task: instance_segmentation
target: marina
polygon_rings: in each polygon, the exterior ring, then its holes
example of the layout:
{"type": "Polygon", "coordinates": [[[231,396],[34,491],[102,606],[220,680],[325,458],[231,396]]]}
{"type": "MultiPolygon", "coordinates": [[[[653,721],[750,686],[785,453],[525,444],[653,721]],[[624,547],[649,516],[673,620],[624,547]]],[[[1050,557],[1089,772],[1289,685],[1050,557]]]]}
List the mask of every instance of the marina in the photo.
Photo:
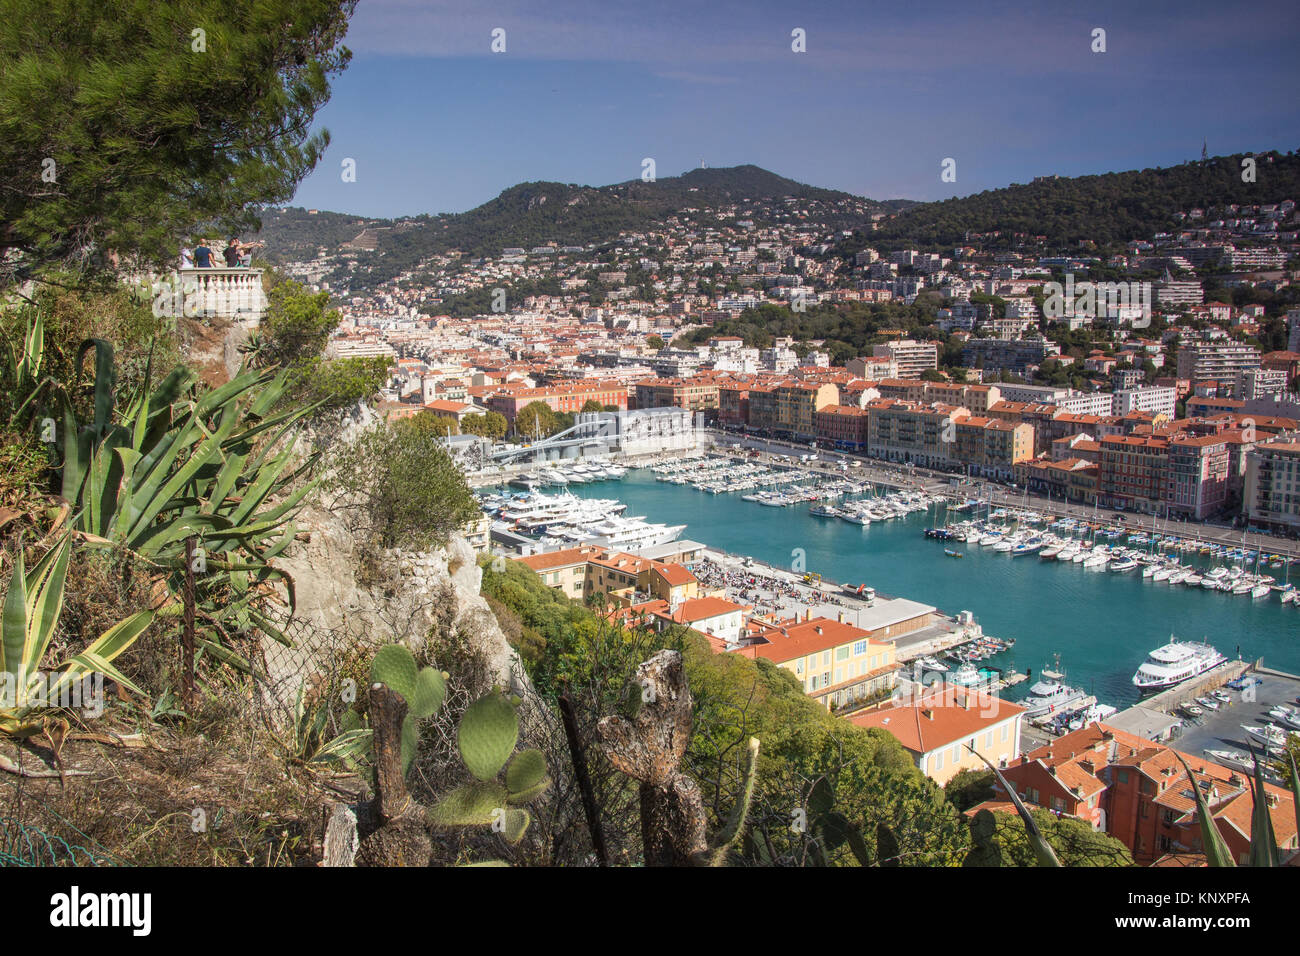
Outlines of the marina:
{"type": "MultiPolygon", "coordinates": [[[[1008,536],[988,530],[989,545],[959,544],[962,560],[952,560],[923,532],[946,526],[952,509],[936,499],[893,519],[863,524],[811,514],[811,504],[764,508],[736,493],[711,494],[688,485],[657,481],[652,468],[629,468],[623,479],[569,489],[576,497],[617,497],[629,510],[652,521],[685,526],[690,537],[734,554],[751,555],[776,567],[809,569],[841,582],[863,583],[882,592],[926,602],[951,613],[969,609],[987,633],[1017,642],[995,661],[1003,669],[1037,673],[1058,654],[1069,681],[1100,701],[1122,707],[1141,699],[1131,679],[1150,651],[1173,633],[1213,645],[1228,658],[1261,659],[1283,670],[1300,670],[1300,611],[1282,589],[1257,599],[1228,590],[1178,587],[1141,572],[1079,573],[1110,565],[1112,554],[1074,548],[1067,542],[1049,560],[1029,537],[1002,551],[992,550],[1008,536]],[[1016,556],[1016,544],[1030,545],[1016,556]]],[[[1181,551],[1180,571],[1213,571],[1215,555],[1181,551]]],[[[829,503],[841,511],[855,502],[886,495],[867,492],[829,503]]],[[[1280,587],[1289,582],[1289,568],[1267,568],[1280,587]]],[[[984,509],[969,506],[951,517],[968,521],[984,509]]],[[[1039,528],[1065,540],[1063,535],[1041,516],[1039,528]]],[[[1120,546],[1118,536],[1101,540],[1120,546]]]]}

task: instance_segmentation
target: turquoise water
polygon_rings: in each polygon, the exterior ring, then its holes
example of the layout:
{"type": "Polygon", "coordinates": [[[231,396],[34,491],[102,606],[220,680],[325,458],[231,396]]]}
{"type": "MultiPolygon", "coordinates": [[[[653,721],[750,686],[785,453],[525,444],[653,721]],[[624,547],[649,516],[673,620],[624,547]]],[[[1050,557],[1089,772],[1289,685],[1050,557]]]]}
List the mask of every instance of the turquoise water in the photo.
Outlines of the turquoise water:
{"type": "Polygon", "coordinates": [[[713,494],[657,481],[649,470],[629,470],[625,479],[569,487],[583,497],[617,497],[628,504],[628,515],[644,515],[650,521],[688,524],[682,537],[789,569],[796,547],[806,551],[806,568],[837,582],[864,583],[882,593],[922,601],[950,614],[969,609],[990,636],[1017,639],[1015,648],[989,661],[996,666],[1038,670],[1053,663],[1056,653],[1069,679],[1113,706],[1125,706],[1139,699],[1129,680],[1149,650],[1165,642],[1171,633],[1186,639],[1206,639],[1228,657],[1263,658],[1266,665],[1294,673],[1300,671],[1300,609],[1281,605],[1274,593],[1262,600],[1144,580],[1138,571],[1119,574],[1042,561],[1035,555],[1017,558],[958,543],[954,545],[923,538],[924,528],[943,523],[942,515],[921,513],[865,527],[808,515],[807,505],[777,509],[742,500],[739,494],[713,494]],[[944,557],[945,545],[963,551],[961,560],[944,557]]]}

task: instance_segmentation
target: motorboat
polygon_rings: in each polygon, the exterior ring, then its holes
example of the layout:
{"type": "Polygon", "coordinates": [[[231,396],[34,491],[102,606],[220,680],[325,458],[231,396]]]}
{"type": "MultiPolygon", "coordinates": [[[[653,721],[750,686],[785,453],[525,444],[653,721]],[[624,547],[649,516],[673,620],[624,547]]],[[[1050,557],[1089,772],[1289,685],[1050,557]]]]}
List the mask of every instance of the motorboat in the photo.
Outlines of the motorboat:
{"type": "Polygon", "coordinates": [[[1288,736],[1285,730],[1273,724],[1266,725],[1241,725],[1243,729],[1251,739],[1267,748],[1270,752],[1281,753],[1285,750],[1288,736]]]}
{"type": "MultiPolygon", "coordinates": [[[[1202,752],[1213,762],[1227,768],[1253,775],[1258,758],[1249,754],[1237,750],[1207,749],[1202,752]]],[[[1259,761],[1259,768],[1265,777],[1275,777],[1272,769],[1267,760],[1259,761]]]]}
{"type": "Polygon", "coordinates": [[[1026,708],[1026,717],[1033,718],[1063,710],[1074,704],[1082,702],[1087,696],[1082,690],[1068,686],[1056,679],[1044,679],[1036,682],[1030,687],[1027,696],[1019,703],[1026,708]]]}

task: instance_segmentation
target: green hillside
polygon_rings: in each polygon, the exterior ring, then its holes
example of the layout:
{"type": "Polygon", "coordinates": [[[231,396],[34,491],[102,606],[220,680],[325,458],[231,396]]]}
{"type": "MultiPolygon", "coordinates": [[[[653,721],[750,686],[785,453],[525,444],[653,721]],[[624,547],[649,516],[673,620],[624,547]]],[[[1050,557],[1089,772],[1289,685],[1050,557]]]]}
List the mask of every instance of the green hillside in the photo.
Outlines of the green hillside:
{"type": "Polygon", "coordinates": [[[966,197],[915,205],[868,234],[857,235],[841,244],[840,252],[848,255],[867,245],[883,248],[924,247],[936,250],[963,244],[970,233],[1002,232],[998,238],[985,240],[986,246],[1011,247],[1014,233],[1046,237],[1048,246],[1065,247],[1090,239],[1102,245],[1149,238],[1156,233],[1178,227],[1174,214],[1195,207],[1207,208],[1235,204],[1262,204],[1300,198],[1300,154],[1273,152],[1257,155],[1255,183],[1242,181],[1242,154],[1160,168],[1069,178],[1046,179],[1026,185],[1015,185],[966,197]]]}
{"type": "Polygon", "coordinates": [[[378,247],[372,252],[359,252],[358,271],[369,285],[390,278],[432,255],[457,250],[472,256],[498,255],[504,247],[530,248],[541,244],[586,245],[613,241],[622,232],[659,230],[669,217],[686,217],[694,224],[712,224],[716,210],[732,206],[761,225],[790,217],[788,200],[796,200],[808,223],[828,229],[848,229],[864,225],[873,213],[907,207],[906,199],[880,203],[843,192],[805,185],[752,165],[692,171],[646,183],[638,179],[602,187],[535,181],[512,186],[490,201],[462,214],[410,217],[399,220],[373,219],[293,208],[266,210],[260,238],[267,243],[267,257],[272,263],[313,256],[319,246],[331,251],[357,237],[366,226],[377,231],[378,247]]]}

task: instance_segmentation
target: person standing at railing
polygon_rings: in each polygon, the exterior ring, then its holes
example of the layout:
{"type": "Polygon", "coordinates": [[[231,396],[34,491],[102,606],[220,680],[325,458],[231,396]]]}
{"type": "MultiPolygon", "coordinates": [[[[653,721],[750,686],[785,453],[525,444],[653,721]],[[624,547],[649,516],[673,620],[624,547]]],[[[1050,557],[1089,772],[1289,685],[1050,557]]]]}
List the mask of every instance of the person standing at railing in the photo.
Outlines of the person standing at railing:
{"type": "Polygon", "coordinates": [[[181,265],[181,269],[194,269],[193,251],[187,246],[183,246],[180,251],[181,265]]]}
{"type": "Polygon", "coordinates": [[[240,244],[237,238],[231,237],[228,241],[227,247],[223,250],[223,254],[225,261],[227,267],[232,268],[238,267],[240,263],[240,244]]]}
{"type": "Polygon", "coordinates": [[[244,242],[238,244],[240,252],[239,265],[248,268],[251,264],[252,255],[255,248],[262,248],[265,244],[261,242],[244,242]]]}
{"type": "Polygon", "coordinates": [[[204,239],[194,250],[194,263],[197,268],[210,268],[214,267],[215,254],[212,248],[208,245],[208,240],[204,239]]]}

